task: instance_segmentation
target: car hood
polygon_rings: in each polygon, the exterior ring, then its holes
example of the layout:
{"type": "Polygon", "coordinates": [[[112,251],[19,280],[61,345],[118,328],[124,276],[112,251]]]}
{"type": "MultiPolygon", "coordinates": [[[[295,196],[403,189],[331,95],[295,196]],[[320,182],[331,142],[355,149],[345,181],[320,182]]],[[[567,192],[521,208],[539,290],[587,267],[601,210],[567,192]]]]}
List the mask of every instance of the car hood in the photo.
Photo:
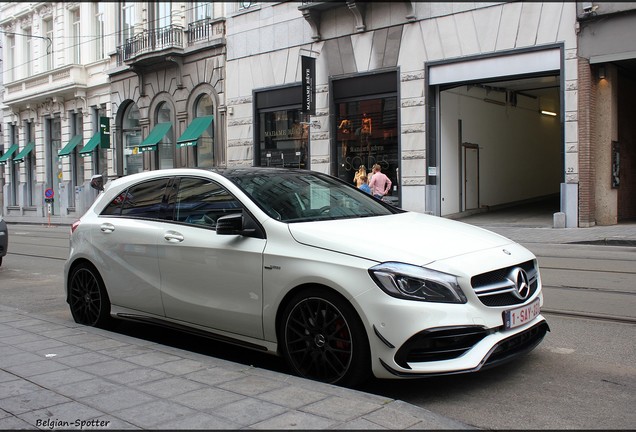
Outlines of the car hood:
{"type": "Polygon", "coordinates": [[[456,221],[414,212],[407,212],[393,215],[351,219],[299,223],[289,224],[289,229],[294,239],[302,244],[360,257],[379,262],[396,261],[420,265],[424,265],[440,260],[512,243],[511,240],[487,230],[456,221]]]}

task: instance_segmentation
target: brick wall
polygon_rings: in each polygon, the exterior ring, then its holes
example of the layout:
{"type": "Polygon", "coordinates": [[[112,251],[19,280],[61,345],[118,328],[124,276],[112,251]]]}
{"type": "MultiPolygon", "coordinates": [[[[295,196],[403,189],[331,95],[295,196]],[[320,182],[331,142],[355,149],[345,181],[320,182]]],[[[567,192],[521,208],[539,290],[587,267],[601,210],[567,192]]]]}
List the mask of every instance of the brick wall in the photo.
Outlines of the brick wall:
{"type": "Polygon", "coordinates": [[[593,78],[595,71],[587,59],[579,58],[578,65],[578,134],[579,156],[579,227],[587,227],[595,225],[595,192],[594,187],[595,177],[594,158],[595,126],[596,84],[593,78]]]}

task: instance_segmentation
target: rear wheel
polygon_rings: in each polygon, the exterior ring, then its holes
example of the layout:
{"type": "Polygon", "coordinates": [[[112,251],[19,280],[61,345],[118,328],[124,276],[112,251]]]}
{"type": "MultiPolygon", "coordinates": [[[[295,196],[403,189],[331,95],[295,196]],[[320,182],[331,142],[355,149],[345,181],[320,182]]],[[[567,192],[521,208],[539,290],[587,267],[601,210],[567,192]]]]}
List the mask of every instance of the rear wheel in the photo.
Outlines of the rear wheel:
{"type": "Polygon", "coordinates": [[[294,372],[303,377],[328,383],[350,386],[356,386],[369,376],[369,345],[363,326],[353,307],[337,295],[321,289],[311,289],[299,293],[292,299],[284,310],[279,339],[282,353],[294,372]]]}
{"type": "Polygon", "coordinates": [[[103,282],[99,274],[95,268],[87,264],[80,264],[72,270],[69,280],[69,303],[71,312],[75,322],[85,325],[99,327],[107,327],[111,320],[110,313],[110,301],[103,282]]]}

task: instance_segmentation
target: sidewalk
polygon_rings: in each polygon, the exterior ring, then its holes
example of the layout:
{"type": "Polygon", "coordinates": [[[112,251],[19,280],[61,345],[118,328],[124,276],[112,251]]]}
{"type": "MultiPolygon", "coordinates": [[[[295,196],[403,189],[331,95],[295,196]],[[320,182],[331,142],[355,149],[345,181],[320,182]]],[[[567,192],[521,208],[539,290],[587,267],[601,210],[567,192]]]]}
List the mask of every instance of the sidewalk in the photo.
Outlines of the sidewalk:
{"type": "Polygon", "coordinates": [[[0,306],[0,429],[64,429],[68,430],[91,429],[412,429],[472,429],[467,425],[401,401],[307,380],[293,376],[250,367],[103,330],[0,306]]]}
{"type": "Polygon", "coordinates": [[[587,228],[552,228],[551,221],[546,218],[538,219],[529,217],[525,220],[522,214],[517,217],[503,217],[499,214],[490,214],[486,213],[466,217],[459,220],[462,222],[488,229],[523,244],[539,243],[554,244],[595,244],[599,245],[636,247],[636,222],[624,222],[616,225],[604,226],[595,226],[587,228]]]}

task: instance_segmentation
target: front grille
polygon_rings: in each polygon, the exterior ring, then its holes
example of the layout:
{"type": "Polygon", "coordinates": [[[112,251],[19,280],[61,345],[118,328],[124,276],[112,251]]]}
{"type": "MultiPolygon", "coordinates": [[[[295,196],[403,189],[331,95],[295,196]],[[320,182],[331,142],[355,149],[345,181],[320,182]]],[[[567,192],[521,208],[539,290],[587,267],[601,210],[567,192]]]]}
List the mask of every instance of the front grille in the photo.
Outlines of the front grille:
{"type": "Polygon", "coordinates": [[[395,356],[396,363],[406,369],[410,369],[407,363],[435,361],[453,359],[462,355],[489,334],[489,331],[481,327],[473,326],[468,327],[458,327],[427,330],[419,333],[410,338],[398,351],[395,356]]]}
{"type": "Polygon", "coordinates": [[[550,329],[547,323],[544,321],[526,330],[498,343],[485,363],[483,368],[491,367],[508,361],[519,355],[529,352],[539,344],[550,329]]]}
{"type": "Polygon", "coordinates": [[[529,260],[521,264],[499,269],[478,275],[471,278],[471,284],[475,292],[483,304],[490,307],[507,306],[521,304],[534,295],[538,288],[539,282],[539,275],[535,260],[529,260]],[[526,271],[529,281],[530,291],[528,295],[524,300],[515,295],[517,289],[514,282],[507,278],[515,267],[519,267],[526,271]]]}

